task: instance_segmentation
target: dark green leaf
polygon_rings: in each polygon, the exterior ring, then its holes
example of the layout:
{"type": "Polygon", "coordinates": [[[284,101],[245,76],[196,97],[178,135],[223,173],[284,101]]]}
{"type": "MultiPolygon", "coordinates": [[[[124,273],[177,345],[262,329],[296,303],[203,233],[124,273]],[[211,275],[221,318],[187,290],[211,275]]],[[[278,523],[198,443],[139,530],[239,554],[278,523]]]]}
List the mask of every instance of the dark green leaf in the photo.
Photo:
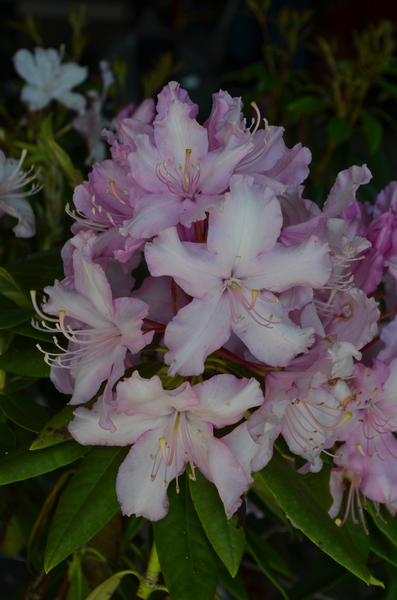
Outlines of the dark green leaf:
{"type": "Polygon", "coordinates": [[[230,574],[222,562],[219,565],[218,577],[220,581],[226,590],[237,600],[249,600],[247,592],[244,585],[244,581],[242,576],[239,571],[233,579],[230,574]]]}
{"type": "Polygon", "coordinates": [[[20,324],[25,322],[33,317],[35,313],[34,309],[24,308],[17,308],[13,309],[3,310],[0,313],[0,330],[5,329],[9,329],[20,324]]]}
{"type": "Polygon", "coordinates": [[[378,512],[372,501],[367,500],[367,507],[370,514],[375,524],[382,533],[397,547],[397,518],[390,515],[387,510],[383,508],[378,512]]]}
{"type": "Polygon", "coordinates": [[[12,328],[12,331],[16,334],[36,340],[46,342],[51,342],[51,334],[47,332],[41,330],[34,327],[29,323],[22,323],[12,328]]]}
{"type": "Polygon", "coordinates": [[[271,567],[268,560],[269,555],[267,545],[262,543],[260,536],[251,530],[247,528],[246,539],[246,545],[249,552],[253,557],[258,565],[260,567],[267,577],[280,592],[285,599],[289,600],[286,592],[278,580],[271,567]]]}
{"type": "Polygon", "coordinates": [[[0,453],[2,456],[4,452],[9,452],[14,450],[16,441],[15,435],[13,431],[9,427],[3,423],[0,423],[0,453]]]}
{"type": "Polygon", "coordinates": [[[369,520],[368,525],[370,533],[368,537],[369,542],[371,550],[380,557],[396,567],[397,567],[397,549],[389,540],[389,539],[380,532],[371,520],[369,520]]]}
{"type": "Polygon", "coordinates": [[[64,442],[71,438],[71,436],[68,430],[68,425],[73,417],[73,411],[77,408],[74,406],[66,406],[40,429],[38,434],[31,445],[30,450],[37,450],[64,442]]]}
{"type": "MultiPolygon", "coordinates": [[[[285,516],[285,513],[276,499],[269,489],[260,473],[253,473],[254,483],[251,488],[255,495],[260,499],[271,514],[281,523],[285,526],[289,527],[289,522],[285,516]]],[[[255,505],[255,497],[253,501],[255,505]]]]}
{"type": "Polygon", "coordinates": [[[299,580],[289,593],[289,600],[310,600],[316,597],[320,594],[326,592],[334,587],[347,576],[349,576],[349,572],[340,565],[331,559],[327,555],[323,554],[313,561],[307,570],[303,572],[299,580]]]}
{"type": "MultiPolygon", "coordinates": [[[[67,557],[75,550],[94,536],[114,515],[119,509],[115,488],[115,480],[120,465],[130,448],[108,447],[99,446],[92,449],[76,471],[60,498],[49,532],[45,553],[44,565],[47,572],[67,557]]],[[[73,442],[69,442],[32,453],[34,455],[47,451],[54,452],[73,442]]]]}
{"type": "Polygon", "coordinates": [[[245,535],[243,527],[239,525],[237,513],[228,521],[226,517],[224,506],[219,496],[216,486],[207,480],[197,469],[196,472],[196,482],[189,478],[190,493],[196,510],[206,534],[214,549],[233,577],[237,574],[244,549],[245,535]]]}
{"type": "Polygon", "coordinates": [[[170,485],[168,491],[170,502],[170,509],[167,516],[153,524],[154,535],[162,572],[171,597],[180,600],[214,600],[217,572],[217,565],[216,556],[202,526],[191,499],[186,476],[179,478],[180,493],[177,495],[175,485],[170,485]]]}
{"type": "Polygon", "coordinates": [[[29,431],[38,432],[49,419],[49,415],[45,408],[39,405],[33,401],[21,396],[9,395],[2,395],[0,398],[0,406],[5,415],[12,421],[29,431]]]}
{"type": "Polygon", "coordinates": [[[4,268],[0,266],[0,294],[2,294],[6,297],[14,302],[18,306],[24,308],[31,308],[31,303],[29,298],[24,294],[19,286],[15,280],[8,271],[4,268]]]}
{"type": "Polygon", "coordinates": [[[381,145],[383,136],[383,128],[382,124],[379,119],[366,110],[362,109],[360,113],[360,119],[362,124],[363,130],[364,135],[368,149],[370,154],[375,154],[379,149],[381,145]]]}
{"type": "Polygon", "coordinates": [[[322,470],[317,473],[308,473],[303,476],[303,481],[309,488],[317,498],[327,512],[333,504],[333,500],[330,491],[330,483],[331,465],[323,464],[322,470]]]}
{"type": "Polygon", "coordinates": [[[317,97],[308,95],[297,99],[287,105],[287,111],[294,113],[304,113],[308,114],[317,113],[327,109],[330,104],[329,100],[317,97]]]}
{"type": "Polygon", "coordinates": [[[44,360],[44,355],[38,349],[35,351],[10,352],[0,356],[0,369],[1,369],[14,374],[29,377],[35,377],[40,378],[45,377],[49,377],[50,369],[49,365],[46,364],[44,360]]]}
{"type": "Polygon", "coordinates": [[[260,473],[268,487],[286,513],[291,519],[317,546],[358,577],[369,583],[371,582],[371,575],[355,548],[333,521],[314,495],[304,483],[301,476],[293,470],[279,454],[275,452],[271,461],[260,473]]]}
{"type": "Polygon", "coordinates": [[[58,468],[71,463],[82,456],[87,451],[87,447],[82,446],[73,440],[52,448],[46,448],[36,452],[32,452],[26,449],[18,449],[11,453],[0,462],[0,485],[6,484],[27,479],[50,472],[58,468]]]}
{"type": "Polygon", "coordinates": [[[370,551],[370,541],[369,537],[366,532],[363,525],[360,521],[357,523],[353,521],[351,513],[350,513],[343,527],[344,528],[344,532],[354,545],[358,554],[359,554],[364,562],[366,562],[368,558],[370,551]]]}
{"type": "Polygon", "coordinates": [[[330,144],[334,147],[343,142],[347,141],[351,136],[353,132],[353,128],[350,122],[344,119],[334,116],[328,122],[327,127],[327,131],[329,139],[330,144]]]}
{"type": "Polygon", "coordinates": [[[29,386],[33,384],[38,378],[31,378],[15,376],[8,380],[6,386],[6,393],[9,395],[24,389],[29,386]]]}

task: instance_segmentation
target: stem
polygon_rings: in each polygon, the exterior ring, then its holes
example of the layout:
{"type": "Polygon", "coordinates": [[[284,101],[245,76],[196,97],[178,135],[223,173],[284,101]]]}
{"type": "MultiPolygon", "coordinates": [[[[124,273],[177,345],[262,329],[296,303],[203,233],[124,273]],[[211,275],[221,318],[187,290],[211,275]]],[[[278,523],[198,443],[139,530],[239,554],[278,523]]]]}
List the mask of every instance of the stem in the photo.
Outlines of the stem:
{"type": "Polygon", "coordinates": [[[260,375],[265,376],[271,370],[278,370],[278,369],[267,365],[263,365],[263,366],[252,363],[241,358],[237,356],[228,350],[224,348],[220,348],[214,353],[226,358],[243,365],[260,375]]]}
{"type": "MultiPolygon", "coordinates": [[[[136,599],[140,599],[147,600],[152,592],[158,589],[157,583],[161,570],[156,548],[154,542],[152,548],[152,549],[144,578],[141,579],[137,594],[136,599]]],[[[162,589],[164,589],[164,586],[158,586],[162,589]]]]}

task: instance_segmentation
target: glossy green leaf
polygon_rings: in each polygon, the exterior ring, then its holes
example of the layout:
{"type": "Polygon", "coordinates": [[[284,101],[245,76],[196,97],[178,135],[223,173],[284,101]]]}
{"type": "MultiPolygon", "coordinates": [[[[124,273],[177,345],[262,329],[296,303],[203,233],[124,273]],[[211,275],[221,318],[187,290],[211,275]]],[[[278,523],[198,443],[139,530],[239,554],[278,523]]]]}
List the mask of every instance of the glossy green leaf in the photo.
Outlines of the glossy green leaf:
{"type": "Polygon", "coordinates": [[[381,533],[371,520],[369,520],[368,525],[370,534],[368,537],[371,550],[380,557],[396,567],[397,567],[397,548],[392,544],[388,538],[381,533]]]}
{"type": "Polygon", "coordinates": [[[216,486],[207,480],[197,469],[196,472],[196,482],[189,478],[189,485],[191,497],[196,510],[206,534],[214,549],[233,577],[237,574],[244,549],[245,539],[245,535],[243,527],[239,525],[237,513],[228,521],[226,517],[224,506],[219,496],[216,486]]]}
{"type": "MultiPolygon", "coordinates": [[[[260,473],[258,472],[253,474],[254,483],[251,488],[254,493],[263,503],[266,509],[281,523],[288,528],[291,525],[285,516],[285,512],[281,509],[280,505],[274,496],[269,489],[260,473]]],[[[252,499],[255,505],[255,498],[252,499]]]]}
{"type": "Polygon", "coordinates": [[[362,125],[363,132],[370,155],[371,154],[375,154],[379,149],[381,145],[383,136],[383,127],[381,121],[376,117],[366,110],[362,109],[360,113],[360,118],[362,125]]]}
{"type": "Polygon", "coordinates": [[[216,556],[202,526],[191,499],[185,475],[179,478],[180,493],[176,494],[176,485],[169,485],[168,492],[170,503],[170,509],[167,516],[153,524],[154,537],[162,572],[171,597],[180,600],[214,600],[217,572],[217,563],[216,556]]]}
{"type": "Polygon", "coordinates": [[[77,408],[74,406],[66,406],[40,429],[38,434],[30,446],[30,450],[37,450],[64,442],[72,438],[68,429],[68,425],[73,417],[73,411],[77,408]]]}
{"type": "Polygon", "coordinates": [[[317,546],[358,577],[370,584],[371,575],[355,548],[343,533],[342,529],[338,528],[316,497],[303,482],[301,476],[293,470],[279,454],[275,452],[271,461],[260,473],[268,487],[286,513],[291,519],[317,546]]]}
{"type": "Polygon", "coordinates": [[[0,356],[0,369],[17,375],[36,378],[49,377],[50,369],[49,365],[45,363],[43,354],[38,349],[37,350],[14,352],[9,352],[6,354],[0,356]]]}
{"type": "Polygon", "coordinates": [[[18,306],[24,308],[31,308],[31,302],[28,298],[22,291],[20,287],[10,273],[4,268],[0,266],[0,294],[2,294],[7,298],[11,300],[18,306]]]}
{"type": "Polygon", "coordinates": [[[378,512],[372,501],[367,500],[366,502],[368,510],[375,524],[380,531],[397,547],[397,518],[390,515],[387,510],[383,506],[380,510],[378,514],[378,512]]]}
{"type": "Polygon", "coordinates": [[[3,310],[0,313],[0,330],[9,329],[27,321],[33,317],[35,313],[34,309],[24,308],[17,308],[13,309],[3,310]]]}
{"type": "Polygon", "coordinates": [[[27,479],[50,472],[58,468],[71,463],[82,456],[87,451],[87,447],[82,446],[73,440],[71,440],[62,445],[51,448],[46,448],[40,451],[32,452],[27,449],[18,449],[11,453],[0,462],[0,485],[6,484],[27,479]]]}
{"type": "Polygon", "coordinates": [[[329,139],[330,144],[334,147],[343,142],[347,141],[351,136],[353,132],[353,128],[351,124],[348,120],[335,116],[328,121],[327,127],[327,131],[329,139]]]}
{"type": "Polygon", "coordinates": [[[370,540],[363,525],[360,521],[358,523],[353,521],[352,516],[350,512],[345,524],[343,526],[343,530],[346,536],[349,537],[352,543],[355,547],[357,552],[362,558],[363,562],[367,561],[370,551],[370,540]]]}
{"type": "Polygon", "coordinates": [[[109,600],[113,593],[115,592],[124,576],[129,574],[133,574],[139,578],[140,574],[134,570],[127,570],[116,573],[103,582],[88,595],[85,600],[109,600]]]}
{"type": "Polygon", "coordinates": [[[33,384],[38,378],[31,378],[16,376],[11,375],[7,382],[5,392],[9,395],[15,394],[16,392],[20,391],[33,384]]]}
{"type": "Polygon", "coordinates": [[[260,536],[251,530],[247,528],[246,537],[246,545],[249,552],[251,554],[255,561],[262,570],[266,576],[280,592],[285,599],[289,600],[286,592],[282,586],[271,568],[268,560],[269,554],[265,544],[262,543],[260,536]]]}
{"type": "Polygon", "coordinates": [[[287,111],[293,113],[302,113],[311,114],[320,112],[327,109],[330,104],[329,100],[313,96],[303,96],[291,102],[287,105],[287,111]]]}
{"type": "Polygon", "coordinates": [[[34,328],[31,323],[22,323],[13,327],[12,327],[11,331],[18,335],[30,338],[38,341],[49,342],[51,341],[51,333],[34,328]]]}
{"type": "Polygon", "coordinates": [[[221,563],[219,563],[218,577],[220,581],[224,587],[231,595],[236,600],[249,600],[248,594],[245,588],[244,583],[244,579],[239,571],[234,578],[230,574],[224,565],[221,563]]]}
{"type": "Polygon", "coordinates": [[[0,452],[1,456],[4,452],[9,452],[15,449],[16,440],[14,432],[8,426],[3,423],[0,423],[0,452]]]}
{"type": "Polygon", "coordinates": [[[333,504],[333,500],[330,491],[330,483],[331,465],[323,464],[322,470],[317,473],[308,473],[302,476],[304,482],[317,498],[327,512],[333,504]]]}
{"type": "Polygon", "coordinates": [[[9,395],[2,395],[0,398],[0,408],[9,419],[20,426],[30,431],[38,432],[49,419],[48,413],[44,407],[39,405],[33,401],[21,396],[9,395]]]}
{"type": "MultiPolygon", "coordinates": [[[[44,565],[47,572],[67,557],[75,550],[90,539],[110,520],[120,507],[116,497],[115,482],[119,467],[128,452],[129,448],[99,446],[93,448],[79,466],[60,498],[51,525],[45,551],[44,565]]],[[[68,441],[63,444],[32,452],[33,455],[48,451],[53,452],[73,442],[68,441]]]]}
{"type": "Polygon", "coordinates": [[[79,553],[75,553],[68,566],[68,576],[69,586],[67,592],[66,600],[85,600],[90,591],[90,587],[83,573],[82,566],[82,559],[79,553]]]}

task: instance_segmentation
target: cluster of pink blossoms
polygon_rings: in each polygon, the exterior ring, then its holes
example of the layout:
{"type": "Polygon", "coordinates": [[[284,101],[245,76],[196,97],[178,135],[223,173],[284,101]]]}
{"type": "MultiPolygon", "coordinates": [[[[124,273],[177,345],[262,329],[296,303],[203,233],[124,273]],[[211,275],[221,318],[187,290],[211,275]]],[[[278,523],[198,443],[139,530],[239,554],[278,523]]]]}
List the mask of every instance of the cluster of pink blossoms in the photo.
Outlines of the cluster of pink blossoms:
{"type": "Polygon", "coordinates": [[[376,342],[380,312],[372,295],[382,281],[387,310],[394,311],[397,303],[397,183],[391,183],[379,196],[373,210],[356,202],[356,189],[372,178],[368,168],[355,166],[339,174],[322,211],[311,201],[303,198],[302,182],[309,174],[310,152],[299,144],[290,150],[284,145],[282,127],[260,126],[260,116],[247,128],[240,100],[222,91],[214,95],[211,116],[202,126],[196,120],[198,108],[176,82],[168,84],[159,95],[155,114],[154,102],[147,100],[129,117],[124,115],[117,121],[117,137],[106,131],[113,159],[94,164],[89,180],[75,189],[73,237],[63,248],[65,279],[46,289],[42,316],[55,325],[45,327],[66,337],[67,348],[57,340],[59,352],[46,355],[55,387],[72,396],[70,404],[84,404],[101,392],[92,408],[78,407],[68,429],[80,444],[133,445],[119,471],[115,487],[123,512],[158,520],[168,514],[167,486],[190,466],[193,480],[196,467],[217,487],[228,518],[237,510],[255,472],[271,460],[274,440],[281,434],[292,452],[307,460],[300,472],[321,470],[323,451],[335,457],[330,486],[335,500],[330,515],[338,515],[346,479],[351,481],[350,501],[356,492],[395,511],[397,501],[397,442],[393,433],[397,426],[397,322],[389,322],[376,342]],[[264,375],[265,396],[257,379],[239,379],[231,374],[209,375],[204,366],[208,356],[217,352],[264,375]],[[151,340],[163,337],[168,377],[144,379],[136,370],[124,380],[125,370],[141,363],[146,351],[157,352],[151,340]],[[137,290],[131,273],[141,262],[143,250],[149,274],[137,290]],[[221,438],[212,431],[227,426],[229,433],[221,438]]]}

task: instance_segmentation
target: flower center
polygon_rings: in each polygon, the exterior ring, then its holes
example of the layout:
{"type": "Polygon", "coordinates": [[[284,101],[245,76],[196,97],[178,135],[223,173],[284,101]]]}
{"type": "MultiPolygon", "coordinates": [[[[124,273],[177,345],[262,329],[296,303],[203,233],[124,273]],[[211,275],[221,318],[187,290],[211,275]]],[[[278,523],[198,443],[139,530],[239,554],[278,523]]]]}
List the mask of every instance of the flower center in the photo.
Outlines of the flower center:
{"type": "Polygon", "coordinates": [[[185,161],[184,168],[180,163],[177,167],[171,163],[168,167],[166,160],[156,166],[156,174],[159,180],[168,188],[171,193],[188,197],[193,200],[197,184],[200,178],[200,162],[195,165],[190,163],[191,153],[191,149],[186,149],[185,161]]]}

